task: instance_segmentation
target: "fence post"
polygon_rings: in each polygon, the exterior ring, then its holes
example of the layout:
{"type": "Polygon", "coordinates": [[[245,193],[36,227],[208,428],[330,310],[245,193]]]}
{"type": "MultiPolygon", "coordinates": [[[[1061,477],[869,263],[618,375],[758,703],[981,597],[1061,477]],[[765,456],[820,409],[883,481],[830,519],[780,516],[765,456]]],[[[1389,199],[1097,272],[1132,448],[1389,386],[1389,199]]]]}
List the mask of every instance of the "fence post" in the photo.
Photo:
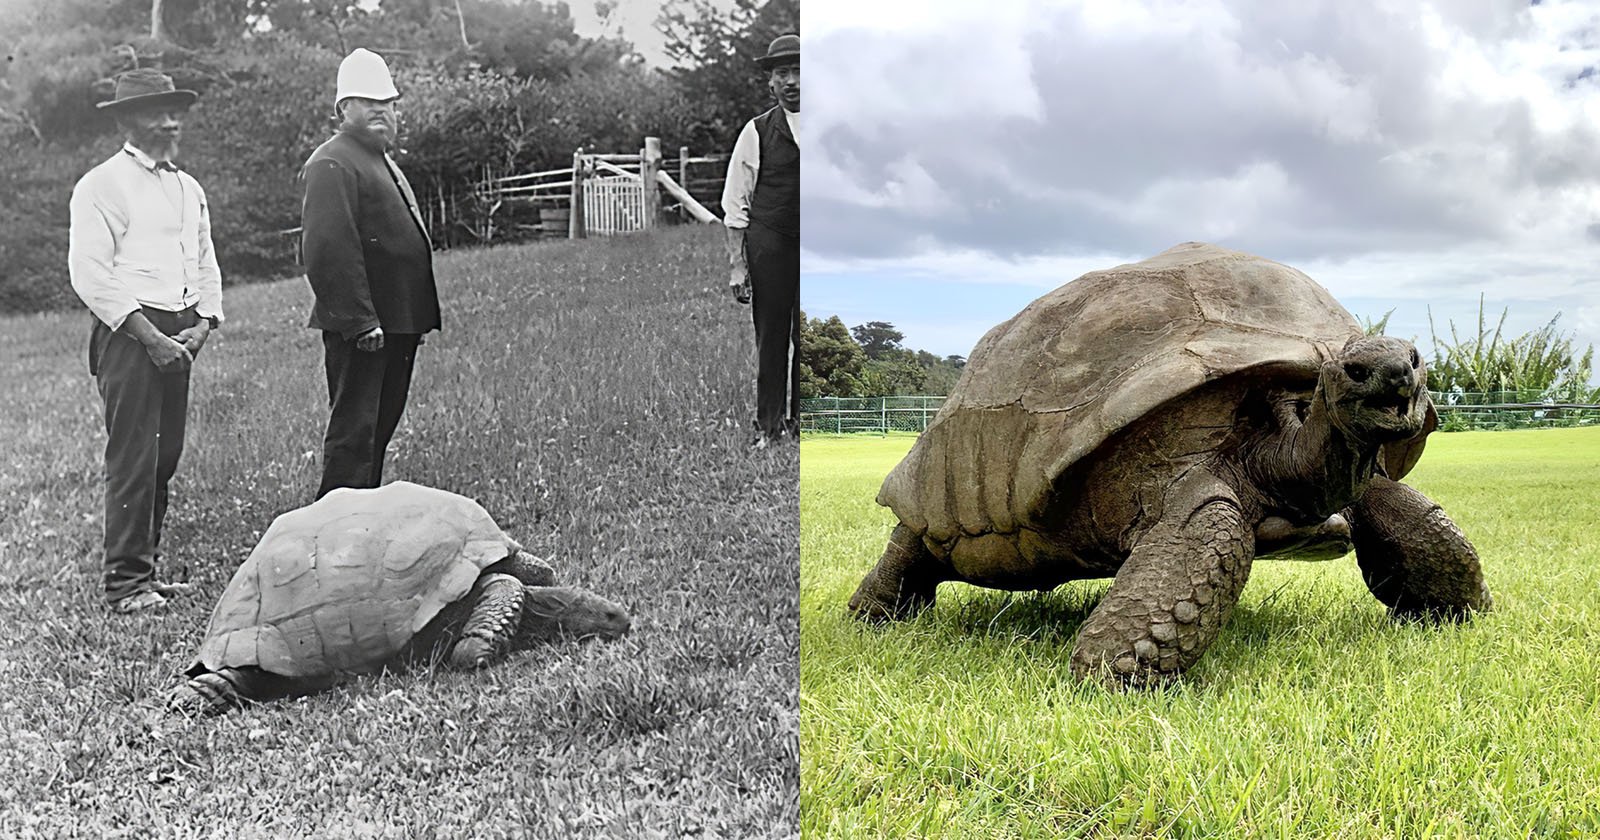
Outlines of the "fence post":
{"type": "Polygon", "coordinates": [[[569,239],[581,239],[586,238],[586,222],[583,207],[583,150],[580,146],[574,153],[573,161],[570,210],[569,211],[569,239]]]}
{"type": "Polygon", "coordinates": [[[881,417],[880,421],[883,433],[886,437],[888,431],[887,414],[887,397],[880,397],[880,411],[881,417]]]}
{"type": "MultiPolygon", "coordinates": [[[[678,182],[685,192],[693,196],[689,186],[688,173],[689,146],[681,146],[679,150],[679,177],[678,182]]],[[[688,210],[680,201],[679,210],[680,221],[687,221],[688,210]]]]}
{"type": "Polygon", "coordinates": [[[643,193],[643,228],[647,230],[656,226],[660,208],[660,193],[655,174],[660,170],[662,158],[660,139],[656,137],[646,137],[644,147],[641,152],[641,173],[643,193]]]}

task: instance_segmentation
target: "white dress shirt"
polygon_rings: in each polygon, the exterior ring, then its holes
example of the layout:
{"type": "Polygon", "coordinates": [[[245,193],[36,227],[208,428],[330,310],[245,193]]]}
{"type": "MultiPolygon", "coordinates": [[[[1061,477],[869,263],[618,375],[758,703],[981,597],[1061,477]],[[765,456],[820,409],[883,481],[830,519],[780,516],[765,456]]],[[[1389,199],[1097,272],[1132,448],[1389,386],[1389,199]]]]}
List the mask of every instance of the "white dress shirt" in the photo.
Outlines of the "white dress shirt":
{"type": "MultiPolygon", "coordinates": [[[[748,211],[757,180],[760,164],[760,136],[753,119],[744,125],[738,137],[730,159],[721,202],[724,213],[724,224],[731,229],[746,229],[749,223],[748,211]]],[[[799,114],[780,107],[798,146],[799,143],[799,114]]]]}
{"type": "Polygon", "coordinates": [[[121,151],[83,175],[74,188],[70,202],[69,271],[73,289],[97,318],[116,331],[130,314],[144,307],[178,312],[195,305],[198,315],[222,321],[221,278],[211,239],[208,205],[200,184],[186,172],[162,170],[152,158],[129,143],[121,151]]]}

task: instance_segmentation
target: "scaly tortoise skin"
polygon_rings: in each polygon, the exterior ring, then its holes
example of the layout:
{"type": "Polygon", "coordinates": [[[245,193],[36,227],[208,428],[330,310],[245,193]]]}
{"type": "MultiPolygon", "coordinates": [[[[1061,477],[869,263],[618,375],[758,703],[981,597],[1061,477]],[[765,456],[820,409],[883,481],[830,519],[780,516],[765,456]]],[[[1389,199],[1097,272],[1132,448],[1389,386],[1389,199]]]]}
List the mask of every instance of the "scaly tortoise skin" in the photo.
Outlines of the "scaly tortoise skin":
{"type": "Polygon", "coordinates": [[[1070,658],[1074,674],[1116,686],[1146,686],[1183,673],[1212,645],[1245,584],[1255,557],[1339,558],[1353,546],[1369,590],[1398,617],[1457,618],[1492,607],[1475,550],[1437,505],[1399,481],[1415,464],[1436,421],[1421,357],[1409,341],[1368,335],[1325,289],[1297,270],[1265,259],[1200,243],[1185,243],[1140,263],[1090,273],[1036,300],[979,341],[956,388],[906,458],[887,476],[877,499],[900,519],[881,558],[850,600],[850,612],[867,621],[909,618],[934,603],[938,583],[951,580],[1006,590],[1049,590],[1068,580],[1114,577],[1114,583],[1084,623],[1070,658]]]}
{"type": "Polygon", "coordinates": [[[564,636],[617,638],[628,630],[630,620],[620,606],[584,590],[554,586],[554,571],[503,533],[483,507],[463,496],[406,482],[394,482],[377,489],[336,489],[309,506],[282,514],[274,521],[219,598],[195,663],[169,698],[170,708],[215,713],[241,704],[322,690],[347,676],[441,660],[456,668],[478,668],[508,653],[564,636]]]}

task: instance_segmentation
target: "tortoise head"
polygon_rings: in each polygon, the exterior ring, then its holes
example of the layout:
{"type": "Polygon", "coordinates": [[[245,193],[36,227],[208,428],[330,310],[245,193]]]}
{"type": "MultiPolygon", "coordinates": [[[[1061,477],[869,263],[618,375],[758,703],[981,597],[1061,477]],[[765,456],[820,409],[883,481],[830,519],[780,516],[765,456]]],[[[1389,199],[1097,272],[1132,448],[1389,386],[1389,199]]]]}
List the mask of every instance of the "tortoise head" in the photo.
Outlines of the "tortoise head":
{"type": "Polygon", "coordinates": [[[527,588],[518,635],[529,641],[553,641],[560,638],[591,638],[614,639],[626,634],[631,625],[631,619],[620,605],[586,590],[572,587],[531,586],[527,588]]]}
{"type": "Polygon", "coordinates": [[[1349,340],[1335,358],[1322,364],[1319,383],[1332,423],[1348,436],[1366,444],[1381,444],[1413,437],[1423,430],[1431,402],[1426,389],[1426,368],[1419,353],[1411,342],[1387,336],[1358,336],[1349,340]]]}

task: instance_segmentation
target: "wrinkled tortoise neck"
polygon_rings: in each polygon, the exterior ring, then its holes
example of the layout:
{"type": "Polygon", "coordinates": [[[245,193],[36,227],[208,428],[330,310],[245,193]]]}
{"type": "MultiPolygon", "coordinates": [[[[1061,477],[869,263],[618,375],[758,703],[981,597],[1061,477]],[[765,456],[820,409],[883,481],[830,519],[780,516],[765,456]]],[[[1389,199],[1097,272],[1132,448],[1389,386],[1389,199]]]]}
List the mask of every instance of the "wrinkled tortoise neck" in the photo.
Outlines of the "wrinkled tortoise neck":
{"type": "Polygon", "coordinates": [[[1328,392],[1320,378],[1302,420],[1293,409],[1281,408],[1277,412],[1279,426],[1269,442],[1255,453],[1255,472],[1260,486],[1273,498],[1287,503],[1292,500],[1294,510],[1310,519],[1320,520],[1342,509],[1363,492],[1373,473],[1379,448],[1377,444],[1364,442],[1342,428],[1328,392]]]}

